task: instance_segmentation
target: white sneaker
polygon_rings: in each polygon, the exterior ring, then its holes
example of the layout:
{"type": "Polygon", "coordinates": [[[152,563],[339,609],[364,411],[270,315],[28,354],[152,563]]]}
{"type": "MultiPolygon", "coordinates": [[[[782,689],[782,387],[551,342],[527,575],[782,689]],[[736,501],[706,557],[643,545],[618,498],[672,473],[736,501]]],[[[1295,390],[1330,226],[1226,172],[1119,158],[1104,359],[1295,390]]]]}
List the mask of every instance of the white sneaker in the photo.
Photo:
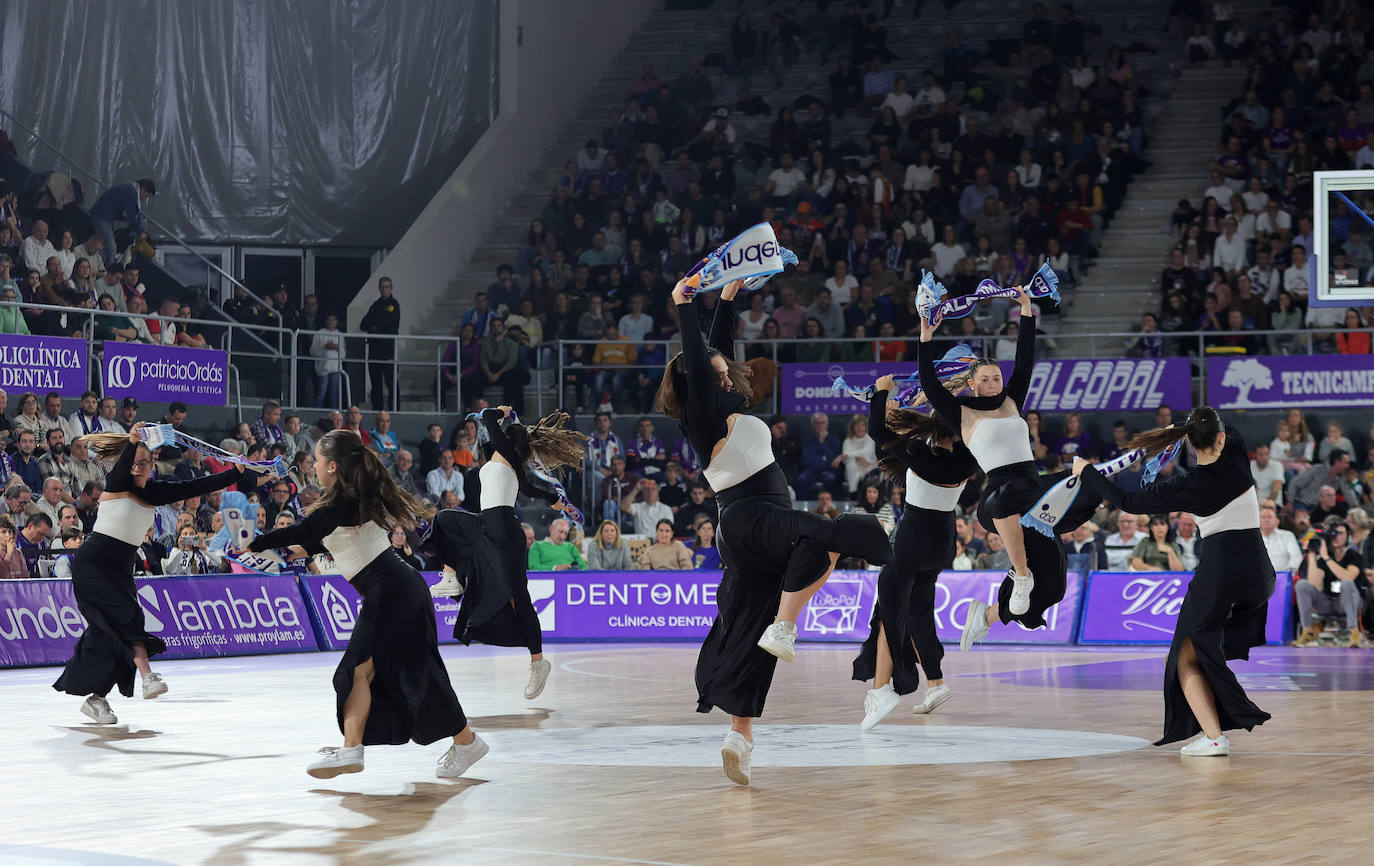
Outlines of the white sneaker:
{"type": "Polygon", "coordinates": [[[1032,574],[1019,575],[1009,568],[1008,575],[1012,580],[1013,584],[1008,605],[1009,612],[1014,615],[1022,615],[1029,611],[1030,599],[1035,583],[1032,574]]]}
{"type": "Polygon", "coordinates": [[[168,692],[168,687],[159,674],[155,672],[151,672],[142,678],[142,697],[145,699],[153,699],[168,692]]]}
{"type": "Polygon", "coordinates": [[[942,704],[950,699],[952,692],[950,687],[944,684],[927,689],[924,700],[913,708],[913,714],[926,714],[930,713],[942,704]]]}
{"type": "Polygon", "coordinates": [[[363,745],[352,747],[325,747],[320,750],[321,757],[307,767],[308,774],[314,778],[329,779],[341,774],[358,773],[364,769],[363,745]]]}
{"type": "Polygon", "coordinates": [[[981,601],[972,601],[969,606],[966,621],[960,641],[960,651],[968,651],[973,645],[986,637],[990,628],[986,621],[986,613],[990,607],[981,601]]]}
{"type": "Polygon", "coordinates": [[[104,697],[96,696],[89,696],[81,707],[81,712],[90,718],[97,724],[112,725],[117,723],[117,718],[104,697]]]}
{"type": "Polygon", "coordinates": [[[551,670],[551,663],[546,658],[530,664],[529,677],[527,684],[524,690],[524,697],[531,700],[537,698],[544,689],[551,670]]]}
{"type": "Polygon", "coordinates": [[[463,745],[453,743],[439,760],[436,770],[436,776],[440,778],[458,778],[463,776],[469,768],[489,752],[489,747],[481,737],[474,734],[473,742],[463,745]]]}
{"type": "Polygon", "coordinates": [[[729,779],[739,785],[749,785],[751,774],[751,762],[753,743],[745,738],[742,734],[732,730],[726,735],[721,751],[724,770],[729,779]]]}
{"type": "Polygon", "coordinates": [[[863,720],[860,724],[861,731],[868,731],[889,714],[900,704],[901,698],[895,691],[890,682],[877,689],[869,690],[865,697],[864,703],[865,715],[863,720]]]}
{"type": "Polygon", "coordinates": [[[456,572],[451,569],[445,568],[440,581],[429,588],[432,597],[461,597],[465,592],[465,584],[459,578],[456,572]]]}
{"type": "Polygon", "coordinates": [[[1180,755],[1197,757],[1206,756],[1229,756],[1229,738],[1224,734],[1216,739],[1209,738],[1205,734],[1200,736],[1180,749],[1180,755]]]}
{"type": "Polygon", "coordinates": [[[795,658],[795,644],[797,631],[795,622],[778,621],[769,626],[756,645],[783,661],[792,662],[795,658]]]}

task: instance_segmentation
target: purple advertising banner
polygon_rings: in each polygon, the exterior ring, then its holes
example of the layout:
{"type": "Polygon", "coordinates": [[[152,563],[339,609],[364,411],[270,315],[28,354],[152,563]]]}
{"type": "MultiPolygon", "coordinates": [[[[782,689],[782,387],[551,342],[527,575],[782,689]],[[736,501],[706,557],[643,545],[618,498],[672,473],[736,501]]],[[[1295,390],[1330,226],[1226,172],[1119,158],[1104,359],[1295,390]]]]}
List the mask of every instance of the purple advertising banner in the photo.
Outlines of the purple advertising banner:
{"type": "Polygon", "coordinates": [[[24,392],[42,394],[53,391],[63,396],[78,396],[89,388],[87,371],[88,343],[83,339],[2,334],[0,338],[0,387],[15,397],[24,392]]]}
{"type": "MultiPolygon", "coordinates": [[[[317,644],[295,576],[255,575],[138,578],[136,591],[144,612],[146,630],[163,638],[168,648],[164,658],[189,658],[316,650],[317,644]]],[[[0,582],[0,667],[64,663],[71,655],[74,644],[87,625],[77,608],[69,580],[13,580],[0,582]]]]}
{"type": "MultiPolygon", "coordinates": [[[[350,583],[340,575],[302,575],[299,580],[310,607],[310,615],[319,639],[318,648],[322,650],[341,650],[346,646],[352,634],[363,599],[350,583]]],[[[459,607],[457,600],[449,598],[434,598],[433,602],[439,643],[456,643],[453,637],[453,629],[459,607]]],[[[438,572],[423,572],[422,575],[431,586],[440,580],[438,572]]]]}
{"type": "Polygon", "coordinates": [[[1219,409],[1374,406],[1374,355],[1321,355],[1217,357],[1207,359],[1207,399],[1209,404],[1219,409]]]}
{"type": "MultiPolygon", "coordinates": [[[[531,573],[530,590],[547,640],[654,640],[699,639],[706,635],[716,614],[716,594],[720,572],[564,572],[531,573]]],[[[876,594],[877,571],[836,571],[810,602],[799,624],[799,639],[822,641],[861,641],[867,638],[876,594]]],[[[943,641],[958,642],[970,600],[994,601],[1005,572],[943,572],[937,585],[936,616],[938,633],[943,641]]],[[[1080,582],[1078,574],[1071,574],[1065,600],[1047,612],[1048,628],[1029,631],[1017,624],[993,626],[987,642],[1018,643],[1071,643],[1077,615],[1080,582]]]]}
{"type": "MultiPolygon", "coordinates": [[[[1188,358],[1147,358],[1143,359],[1058,359],[1037,361],[1033,372],[1027,402],[1021,409],[1047,412],[1152,411],[1160,405],[1192,406],[1191,369],[1188,358]]],[[[864,388],[883,374],[910,375],[916,366],[913,361],[897,364],[873,363],[806,363],[781,365],[781,412],[788,414],[818,412],[833,413],[867,412],[866,404],[834,392],[831,387],[836,377],[842,377],[851,385],[864,388]]],[[[1014,364],[1004,360],[999,363],[1005,376],[1010,374],[1014,364]]]]}
{"type": "Polygon", "coordinates": [[[138,400],[156,402],[180,401],[191,404],[227,406],[228,363],[226,352],[215,350],[104,341],[104,386],[106,395],[119,398],[132,397],[138,400]]]}
{"type": "MultiPolygon", "coordinates": [[[[1178,616],[1191,576],[1191,572],[1093,572],[1088,579],[1077,642],[1084,644],[1168,644],[1172,641],[1178,616]]],[[[1284,645],[1289,638],[1291,579],[1289,572],[1280,572],[1277,576],[1275,592],[1268,605],[1266,623],[1266,640],[1271,645],[1284,645]]]]}

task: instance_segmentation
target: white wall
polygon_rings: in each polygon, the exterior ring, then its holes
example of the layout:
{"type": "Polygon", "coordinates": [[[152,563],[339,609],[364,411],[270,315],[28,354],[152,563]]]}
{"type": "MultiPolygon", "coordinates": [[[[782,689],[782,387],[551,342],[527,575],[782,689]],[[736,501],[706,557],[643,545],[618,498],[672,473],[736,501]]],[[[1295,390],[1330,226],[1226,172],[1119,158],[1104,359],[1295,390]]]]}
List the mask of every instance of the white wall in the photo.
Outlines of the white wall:
{"type": "MultiPolygon", "coordinates": [[[[500,0],[500,107],[498,117],[373,274],[392,277],[402,308],[401,334],[434,331],[439,323],[421,322],[430,313],[433,293],[443,291],[487,235],[489,225],[572,116],[578,104],[648,14],[663,4],[658,0],[500,0]],[[522,35],[522,46],[516,47],[518,30],[522,35]]],[[[358,322],[376,297],[375,278],[361,290],[349,308],[348,322],[358,322]]]]}

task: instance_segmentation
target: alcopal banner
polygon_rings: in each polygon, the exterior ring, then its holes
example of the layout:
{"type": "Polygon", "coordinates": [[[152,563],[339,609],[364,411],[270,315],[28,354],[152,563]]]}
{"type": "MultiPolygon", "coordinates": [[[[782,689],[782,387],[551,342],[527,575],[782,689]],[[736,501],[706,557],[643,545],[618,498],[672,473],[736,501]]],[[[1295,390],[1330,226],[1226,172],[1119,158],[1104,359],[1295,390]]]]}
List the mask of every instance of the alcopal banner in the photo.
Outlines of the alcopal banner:
{"type": "Polygon", "coordinates": [[[14,401],[23,392],[33,392],[42,395],[53,390],[65,397],[76,397],[88,389],[87,359],[90,351],[85,340],[72,338],[0,334],[0,389],[4,389],[14,401]]]}
{"type": "MultiPolygon", "coordinates": [[[[1179,615],[1192,576],[1192,572],[1093,572],[1088,578],[1082,610],[1078,642],[1084,644],[1171,644],[1179,615]]],[[[1283,645],[1289,640],[1290,622],[1291,574],[1279,571],[1266,614],[1266,640],[1269,645],[1283,645]]]]}
{"type": "Polygon", "coordinates": [[[228,364],[226,352],[216,350],[104,341],[104,386],[106,395],[118,398],[131,397],[141,401],[162,402],[180,401],[189,404],[227,406],[228,364]]]}
{"type": "MultiPolygon", "coordinates": [[[[165,641],[168,648],[163,658],[191,658],[316,650],[316,640],[294,575],[250,575],[136,578],[137,596],[145,614],[145,628],[165,641]]],[[[78,610],[70,581],[61,580],[0,580],[0,667],[65,663],[87,624],[78,610]]]]}
{"type": "MultiPolygon", "coordinates": [[[[1184,407],[1192,405],[1191,368],[1188,358],[1115,359],[1051,359],[1036,361],[1024,411],[1089,412],[1153,411],[1161,405],[1184,407]]],[[[899,363],[809,363],[783,364],[781,375],[782,413],[866,413],[868,406],[848,396],[836,394],[831,386],[838,376],[856,387],[865,387],[884,374],[907,376],[915,371],[915,360],[899,363]]],[[[1015,365],[1009,361],[998,361],[1005,377],[1010,375],[1015,365]]]]}
{"type": "Polygon", "coordinates": [[[1374,406],[1374,355],[1335,355],[1216,357],[1207,359],[1207,402],[1218,409],[1286,409],[1292,407],[1341,407],[1374,406]]]}

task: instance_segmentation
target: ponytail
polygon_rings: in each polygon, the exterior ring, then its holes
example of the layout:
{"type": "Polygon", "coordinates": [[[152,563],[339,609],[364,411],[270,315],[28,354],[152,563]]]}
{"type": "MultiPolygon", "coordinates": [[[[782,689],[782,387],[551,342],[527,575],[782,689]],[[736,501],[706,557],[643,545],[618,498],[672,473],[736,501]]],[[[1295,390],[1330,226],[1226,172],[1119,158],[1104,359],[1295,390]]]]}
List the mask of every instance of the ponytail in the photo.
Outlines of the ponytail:
{"type": "Polygon", "coordinates": [[[1191,411],[1185,423],[1136,434],[1129,444],[1129,448],[1143,448],[1148,456],[1153,456],[1178,443],[1186,437],[1196,450],[1205,451],[1214,447],[1218,437],[1225,429],[1218,412],[1210,406],[1200,406],[1191,411]]]}
{"type": "Polygon", "coordinates": [[[91,433],[80,436],[78,440],[84,442],[97,461],[112,464],[117,461],[123,450],[129,443],[128,434],[110,433],[91,433]]]}
{"type": "Polygon", "coordinates": [[[883,473],[893,479],[901,479],[905,477],[906,465],[894,452],[902,447],[904,441],[912,438],[921,440],[957,438],[955,434],[937,413],[922,413],[911,409],[889,408],[887,412],[887,426],[895,434],[894,438],[881,446],[878,456],[878,466],[883,473]]]}
{"type": "Polygon", "coordinates": [[[538,459],[551,472],[561,468],[580,466],[585,456],[586,443],[589,438],[586,434],[567,428],[570,416],[562,410],[555,410],[533,425],[526,427],[512,426],[510,433],[520,429],[524,440],[523,445],[513,439],[517,451],[523,457],[531,455],[538,459]]]}

